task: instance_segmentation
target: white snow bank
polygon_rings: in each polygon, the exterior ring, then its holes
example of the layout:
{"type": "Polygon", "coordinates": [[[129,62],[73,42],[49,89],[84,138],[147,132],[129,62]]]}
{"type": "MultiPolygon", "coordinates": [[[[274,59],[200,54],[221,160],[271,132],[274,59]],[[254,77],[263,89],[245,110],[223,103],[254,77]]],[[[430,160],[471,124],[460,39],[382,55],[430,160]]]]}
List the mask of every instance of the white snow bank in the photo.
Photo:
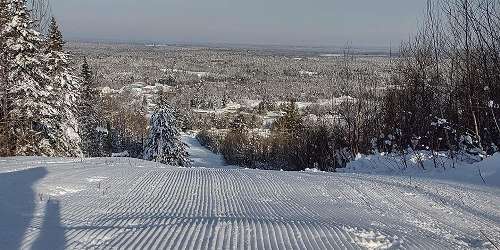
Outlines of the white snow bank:
{"type": "Polygon", "coordinates": [[[49,187],[47,193],[48,195],[53,196],[62,196],[64,195],[77,193],[85,190],[85,189],[69,187],[61,186],[56,186],[52,187],[49,187]]]}
{"type": "Polygon", "coordinates": [[[500,153],[497,153],[492,156],[478,163],[474,164],[473,164],[477,169],[481,171],[481,174],[485,180],[488,185],[500,186],[500,153]]]}
{"type": "Polygon", "coordinates": [[[129,153],[128,151],[124,151],[122,152],[116,153],[112,153],[112,157],[129,157],[129,153]]]}
{"type": "Polygon", "coordinates": [[[451,159],[442,153],[438,153],[433,158],[431,153],[426,151],[419,151],[410,153],[404,157],[399,155],[392,155],[382,154],[357,156],[355,160],[349,163],[345,169],[338,169],[339,172],[352,173],[363,173],[385,175],[408,176],[437,179],[477,184],[500,187],[500,152],[480,162],[473,163],[469,163],[467,158],[460,158],[451,159]]]}

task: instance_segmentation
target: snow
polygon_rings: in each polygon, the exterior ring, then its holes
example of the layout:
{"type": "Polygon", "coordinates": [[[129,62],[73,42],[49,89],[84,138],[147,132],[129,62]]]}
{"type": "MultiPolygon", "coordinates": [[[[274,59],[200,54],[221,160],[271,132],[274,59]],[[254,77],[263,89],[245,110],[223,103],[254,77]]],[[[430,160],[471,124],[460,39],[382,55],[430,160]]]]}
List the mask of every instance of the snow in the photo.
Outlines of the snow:
{"type": "Polygon", "coordinates": [[[113,89],[109,87],[104,87],[100,89],[100,92],[105,95],[116,96],[129,96],[132,98],[129,105],[136,106],[142,105],[143,99],[145,99],[148,112],[151,114],[155,109],[156,105],[154,100],[160,92],[170,92],[172,87],[158,83],[153,84],[155,85],[149,85],[145,83],[141,82],[134,83],[128,84],[119,89],[113,89]]]}
{"type": "Polygon", "coordinates": [[[101,93],[109,95],[114,94],[122,95],[122,94],[126,93],[131,94],[131,95],[136,97],[140,97],[144,96],[149,97],[156,94],[161,91],[168,92],[170,89],[170,87],[157,83],[154,84],[156,85],[147,85],[146,83],[140,82],[134,82],[136,83],[131,83],[124,86],[119,89],[113,89],[109,87],[102,87],[101,89],[101,93]]]}
{"type": "Polygon", "coordinates": [[[205,71],[200,72],[184,70],[176,69],[162,69],[163,72],[168,73],[178,73],[190,75],[194,75],[198,77],[199,78],[210,76],[217,76],[216,74],[208,72],[203,72],[205,71]]]}
{"type": "MultiPolygon", "coordinates": [[[[332,105],[336,106],[346,102],[353,103],[357,102],[357,99],[350,96],[339,96],[341,97],[337,97],[330,99],[320,99],[315,102],[295,102],[295,103],[299,109],[303,109],[309,107],[313,105],[326,106],[332,106],[332,105]]],[[[278,104],[276,105],[285,105],[289,102],[281,101],[276,103],[278,104]]]]}
{"type": "Polygon", "coordinates": [[[83,191],[83,189],[79,189],[71,188],[60,186],[56,186],[50,188],[47,193],[50,196],[60,196],[78,192],[83,191]]]}
{"type": "Polygon", "coordinates": [[[85,179],[89,182],[101,182],[107,179],[109,177],[101,176],[92,176],[85,179]]]}
{"type": "Polygon", "coordinates": [[[317,74],[319,73],[310,71],[304,70],[300,70],[299,73],[301,76],[305,76],[304,75],[312,77],[311,76],[319,75],[317,74]]]}
{"type": "Polygon", "coordinates": [[[496,154],[484,160],[473,165],[473,168],[476,168],[481,171],[481,174],[485,180],[485,182],[489,185],[493,185],[499,187],[500,187],[500,153],[496,153],[496,154]]]}
{"type": "MultiPolygon", "coordinates": [[[[125,158],[101,158],[87,159],[18,157],[0,158],[0,222],[0,240],[0,244],[7,249],[24,248],[46,249],[69,248],[144,248],[169,249],[330,249],[493,249],[500,236],[500,153],[474,164],[457,161],[455,168],[434,169],[424,151],[419,157],[427,170],[418,170],[419,162],[415,157],[408,157],[409,167],[404,172],[396,160],[388,155],[359,156],[341,173],[326,173],[312,169],[302,172],[266,171],[239,168],[225,164],[223,158],[202,147],[196,139],[194,133],[184,133],[181,138],[189,147],[193,168],[178,168],[151,162],[125,158]],[[485,185],[477,174],[478,168],[486,181],[485,185]]],[[[442,165],[451,163],[440,159],[442,165]]]]}
{"type": "Polygon", "coordinates": [[[244,107],[257,108],[262,101],[260,100],[244,99],[242,100],[243,104],[244,107]]]}
{"type": "Polygon", "coordinates": [[[343,57],[346,55],[342,54],[322,54],[319,56],[324,57],[343,57]]]}
{"type": "MultiPolygon", "coordinates": [[[[172,249],[415,249],[494,249],[492,241],[498,245],[500,237],[500,191],[498,187],[457,182],[442,182],[428,178],[350,173],[292,172],[225,168],[221,159],[202,149],[192,135],[183,135],[184,141],[190,145],[195,168],[179,168],[140,160],[121,158],[98,158],[80,159],[25,157],[0,158],[0,243],[3,249],[58,249],[64,247],[72,249],[113,249],[117,248],[172,249]]],[[[492,177],[490,169],[498,169],[497,155],[479,164],[484,174],[492,177]]]]}
{"type": "MultiPolygon", "coordinates": [[[[206,114],[218,114],[233,113],[237,113],[238,111],[242,106],[241,104],[235,102],[229,101],[224,108],[212,109],[193,109],[191,110],[195,113],[206,114]]],[[[253,105],[255,103],[249,102],[248,103],[249,105],[253,105]]]]}
{"type": "Polygon", "coordinates": [[[211,151],[200,145],[199,141],[196,138],[196,133],[182,133],[182,141],[188,146],[187,150],[189,154],[192,161],[192,167],[205,168],[212,168],[233,169],[239,168],[239,167],[226,164],[222,156],[221,155],[217,155],[211,152],[211,151]]]}
{"type": "Polygon", "coordinates": [[[116,153],[112,153],[112,157],[129,157],[129,153],[128,151],[124,151],[122,152],[116,153]]]}
{"type": "Polygon", "coordinates": [[[435,181],[450,181],[467,183],[472,184],[484,184],[488,186],[500,187],[500,152],[482,161],[470,164],[466,159],[459,159],[452,160],[443,153],[436,153],[435,163],[430,152],[422,151],[407,154],[407,167],[403,162],[403,156],[382,154],[363,156],[359,155],[355,160],[349,163],[345,169],[339,169],[340,172],[349,173],[364,173],[391,176],[397,176],[416,177],[432,179],[435,181]]]}
{"type": "Polygon", "coordinates": [[[108,132],[107,128],[101,126],[97,126],[96,129],[96,131],[100,133],[107,134],[108,132]]]}

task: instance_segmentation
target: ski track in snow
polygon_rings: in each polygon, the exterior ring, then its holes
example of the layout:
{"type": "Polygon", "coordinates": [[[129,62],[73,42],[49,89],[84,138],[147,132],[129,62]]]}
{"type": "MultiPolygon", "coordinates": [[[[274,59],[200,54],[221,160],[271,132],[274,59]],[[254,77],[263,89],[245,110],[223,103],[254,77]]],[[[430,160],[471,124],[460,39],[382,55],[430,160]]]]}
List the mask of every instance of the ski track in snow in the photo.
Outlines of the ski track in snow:
{"type": "MultiPolygon", "coordinates": [[[[500,191],[495,188],[456,183],[438,183],[431,180],[338,173],[288,172],[222,168],[176,168],[138,160],[122,158],[100,158],[79,160],[15,157],[0,160],[0,220],[26,218],[30,220],[19,246],[24,249],[48,240],[50,249],[64,247],[72,249],[449,249],[494,248],[487,238],[500,245],[500,191]],[[35,168],[43,167],[48,172],[44,177],[32,184],[33,197],[10,194],[23,183],[11,183],[16,179],[11,177],[14,170],[35,168]],[[44,221],[53,201],[58,203],[60,212],[47,227],[44,221]],[[16,214],[32,201],[36,204],[32,214],[16,214]],[[62,241],[52,240],[63,237],[62,241]]],[[[17,243],[0,232],[1,248],[9,249],[17,243]]],[[[216,158],[205,151],[201,151],[211,161],[216,158]]],[[[0,231],[10,230],[0,222],[0,231]]],[[[15,220],[6,225],[17,225],[15,220]]],[[[217,167],[225,166],[219,160],[217,167]]],[[[199,152],[192,157],[201,157],[199,152]]]]}

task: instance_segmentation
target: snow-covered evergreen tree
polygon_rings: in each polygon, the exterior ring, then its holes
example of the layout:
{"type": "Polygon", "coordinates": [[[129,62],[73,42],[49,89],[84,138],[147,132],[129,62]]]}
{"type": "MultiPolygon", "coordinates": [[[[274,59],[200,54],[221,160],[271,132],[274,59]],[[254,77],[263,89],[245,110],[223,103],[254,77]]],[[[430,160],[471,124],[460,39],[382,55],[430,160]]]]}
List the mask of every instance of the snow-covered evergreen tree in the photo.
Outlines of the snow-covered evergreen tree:
{"type": "MultiPolygon", "coordinates": [[[[48,35],[47,45],[48,51],[61,52],[63,51],[63,46],[65,43],[63,39],[63,37],[56,20],[54,17],[52,17],[50,23],[48,35]]],[[[67,67],[67,61],[63,61],[66,65],[67,67]]]]}
{"type": "Polygon", "coordinates": [[[188,167],[190,164],[189,156],[186,150],[186,145],[181,140],[180,132],[176,125],[176,121],[174,113],[170,108],[160,108],[152,115],[150,123],[150,130],[148,139],[145,146],[144,159],[159,162],[170,165],[188,167]]]}
{"type": "MultiPolygon", "coordinates": [[[[12,14],[10,10],[9,9],[9,1],[11,0],[0,0],[0,30],[2,30],[5,26],[12,16],[12,14]]],[[[1,40],[0,41],[0,48],[1,50],[4,46],[5,48],[5,39],[1,40]]]]}
{"type": "Polygon", "coordinates": [[[7,112],[5,120],[7,130],[2,134],[11,144],[8,154],[15,155],[55,155],[55,150],[58,138],[52,133],[57,127],[57,123],[51,119],[58,113],[52,101],[57,100],[53,94],[50,76],[46,72],[44,62],[44,55],[40,49],[43,41],[40,34],[31,28],[32,22],[23,0],[13,0],[7,2],[8,19],[0,32],[3,42],[2,56],[6,61],[4,68],[7,74],[4,88],[7,96],[5,105],[7,112]]]}
{"type": "MultiPolygon", "coordinates": [[[[9,11],[9,0],[0,0],[0,30],[4,30],[3,29],[9,20],[12,15],[11,16],[11,11],[9,11]]],[[[5,37],[0,37],[0,51],[1,49],[2,51],[5,46],[5,37]]]]}
{"type": "Polygon", "coordinates": [[[79,121],[80,123],[80,135],[82,139],[82,149],[85,155],[91,157],[96,157],[103,156],[104,153],[101,144],[101,136],[97,129],[99,125],[98,112],[96,103],[98,103],[99,93],[96,87],[93,78],[93,74],[85,57],[80,74],[81,80],[81,89],[79,121]]]}
{"type": "MultiPolygon", "coordinates": [[[[56,156],[76,156],[80,154],[79,137],[76,131],[76,121],[73,114],[75,95],[77,85],[69,70],[66,56],[62,50],[62,36],[53,36],[49,38],[47,43],[38,32],[33,29],[33,22],[27,9],[25,0],[8,0],[1,3],[7,7],[2,9],[3,24],[0,28],[0,37],[1,45],[0,56],[3,60],[2,71],[6,73],[2,83],[3,97],[3,128],[1,137],[9,142],[9,147],[0,152],[5,155],[33,155],[56,156]],[[60,47],[44,46],[46,44],[60,44],[60,47]]],[[[51,35],[59,33],[56,24],[51,31],[51,35]]]]}
{"type": "Polygon", "coordinates": [[[80,88],[78,78],[74,76],[73,71],[69,66],[69,55],[65,53],[63,49],[64,41],[55,18],[52,18],[49,28],[48,39],[46,43],[46,63],[50,77],[51,77],[53,90],[55,94],[59,99],[53,103],[58,112],[54,119],[58,121],[59,127],[57,132],[59,137],[58,150],[57,155],[62,156],[80,156],[82,152],[80,146],[81,140],[78,131],[78,124],[76,116],[77,108],[77,103],[80,88]]]}

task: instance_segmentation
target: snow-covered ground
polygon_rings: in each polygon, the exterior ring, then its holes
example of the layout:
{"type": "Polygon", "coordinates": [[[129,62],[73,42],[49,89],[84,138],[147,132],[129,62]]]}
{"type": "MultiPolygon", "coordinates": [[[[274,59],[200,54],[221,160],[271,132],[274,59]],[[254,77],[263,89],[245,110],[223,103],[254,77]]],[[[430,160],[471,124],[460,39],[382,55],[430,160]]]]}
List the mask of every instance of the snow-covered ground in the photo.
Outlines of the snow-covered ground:
{"type": "Polygon", "coordinates": [[[500,153],[491,156],[480,162],[472,163],[464,156],[456,156],[454,160],[443,153],[436,153],[433,157],[431,152],[425,151],[418,151],[410,153],[405,156],[406,164],[404,163],[403,156],[399,155],[394,155],[380,154],[364,156],[359,156],[353,161],[347,164],[347,168],[339,169],[340,172],[349,173],[364,173],[391,176],[417,177],[431,179],[435,181],[446,181],[459,182],[492,186],[500,188],[500,153]]]}
{"type": "Polygon", "coordinates": [[[206,148],[202,146],[196,138],[196,133],[182,133],[182,140],[188,147],[188,152],[192,161],[193,167],[202,168],[215,168],[232,169],[236,169],[240,167],[227,165],[221,155],[216,155],[206,148]]]}
{"type": "Polygon", "coordinates": [[[150,249],[402,249],[452,249],[491,248],[500,244],[500,189],[496,187],[455,182],[440,182],[430,179],[350,173],[288,172],[224,168],[222,162],[209,152],[202,150],[192,137],[185,136],[185,142],[193,146],[191,150],[196,166],[208,167],[212,164],[220,168],[176,168],[150,162],[125,158],[69,159],[26,157],[0,158],[0,249],[32,248],[39,249],[57,249],[65,247],[72,249],[127,249],[131,248],[150,249]]]}

